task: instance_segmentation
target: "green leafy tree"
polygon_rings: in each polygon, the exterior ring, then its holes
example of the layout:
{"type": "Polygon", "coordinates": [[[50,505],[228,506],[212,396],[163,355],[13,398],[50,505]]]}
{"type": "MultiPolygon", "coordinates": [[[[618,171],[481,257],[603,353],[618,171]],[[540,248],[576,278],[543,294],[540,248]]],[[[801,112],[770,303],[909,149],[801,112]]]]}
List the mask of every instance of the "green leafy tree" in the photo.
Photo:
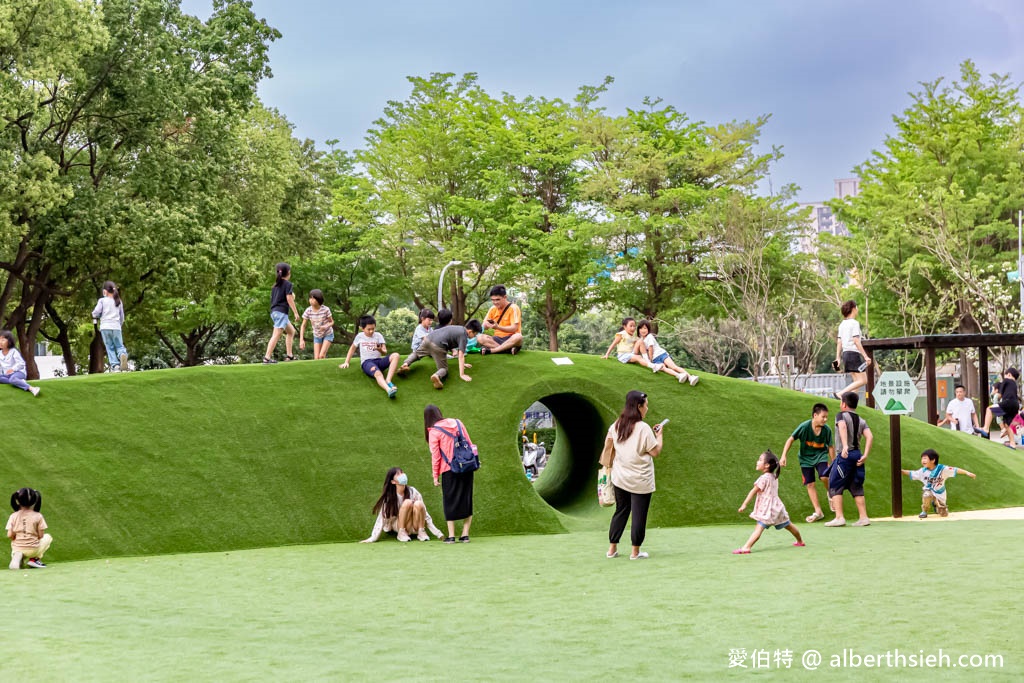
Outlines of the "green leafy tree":
{"type": "MultiPolygon", "coordinates": [[[[177,3],[160,0],[105,0],[101,4],[73,0],[5,1],[0,7],[0,153],[9,171],[0,183],[0,269],[5,275],[0,293],[0,320],[17,334],[21,347],[31,350],[44,324],[57,327],[51,337],[61,344],[69,370],[75,368],[71,330],[82,330],[73,311],[91,304],[100,282],[109,277],[123,284],[128,305],[145,306],[147,286],[153,286],[203,227],[202,190],[218,181],[216,163],[195,166],[199,147],[183,155],[179,137],[218,130],[216,124],[250,108],[258,80],[269,74],[266,45],[280,34],[253,15],[248,2],[218,0],[207,22],[182,14],[177,3]]],[[[38,376],[31,353],[25,353],[30,377],[38,376]]],[[[94,366],[100,356],[94,340],[94,366]]]]}

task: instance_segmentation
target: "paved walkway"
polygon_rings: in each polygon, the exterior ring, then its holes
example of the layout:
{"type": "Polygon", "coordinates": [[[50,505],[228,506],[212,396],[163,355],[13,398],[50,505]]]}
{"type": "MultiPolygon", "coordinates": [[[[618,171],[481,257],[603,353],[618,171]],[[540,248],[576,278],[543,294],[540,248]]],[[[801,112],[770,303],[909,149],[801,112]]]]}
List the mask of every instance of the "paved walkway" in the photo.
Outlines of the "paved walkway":
{"type": "Polygon", "coordinates": [[[905,515],[898,519],[892,517],[872,518],[872,521],[891,521],[923,523],[933,521],[982,520],[1024,520],[1024,507],[1007,508],[983,510],[974,510],[958,512],[951,511],[947,517],[943,518],[931,512],[926,520],[918,519],[919,508],[905,511],[905,515]]]}

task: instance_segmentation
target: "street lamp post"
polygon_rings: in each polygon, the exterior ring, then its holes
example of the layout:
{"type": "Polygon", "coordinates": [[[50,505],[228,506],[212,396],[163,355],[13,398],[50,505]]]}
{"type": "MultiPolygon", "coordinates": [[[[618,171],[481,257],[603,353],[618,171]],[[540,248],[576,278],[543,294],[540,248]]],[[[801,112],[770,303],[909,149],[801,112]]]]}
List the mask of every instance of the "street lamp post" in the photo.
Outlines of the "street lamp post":
{"type": "Polygon", "coordinates": [[[438,295],[437,299],[438,303],[438,310],[444,307],[442,298],[443,288],[443,282],[447,269],[453,265],[457,266],[463,263],[459,260],[452,260],[444,266],[439,277],[438,290],[438,295]]]}

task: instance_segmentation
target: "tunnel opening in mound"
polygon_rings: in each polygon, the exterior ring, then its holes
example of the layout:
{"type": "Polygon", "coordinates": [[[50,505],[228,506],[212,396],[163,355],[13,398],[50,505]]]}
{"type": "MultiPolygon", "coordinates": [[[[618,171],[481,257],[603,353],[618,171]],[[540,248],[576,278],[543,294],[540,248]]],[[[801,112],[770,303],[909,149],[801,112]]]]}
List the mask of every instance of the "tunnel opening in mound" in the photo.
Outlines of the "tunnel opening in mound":
{"type": "Polygon", "coordinates": [[[553,416],[555,433],[553,447],[549,454],[546,465],[534,483],[535,490],[549,505],[563,512],[570,513],[593,498],[593,492],[605,431],[599,410],[585,397],[574,393],[560,393],[542,397],[537,401],[548,408],[553,416]]]}

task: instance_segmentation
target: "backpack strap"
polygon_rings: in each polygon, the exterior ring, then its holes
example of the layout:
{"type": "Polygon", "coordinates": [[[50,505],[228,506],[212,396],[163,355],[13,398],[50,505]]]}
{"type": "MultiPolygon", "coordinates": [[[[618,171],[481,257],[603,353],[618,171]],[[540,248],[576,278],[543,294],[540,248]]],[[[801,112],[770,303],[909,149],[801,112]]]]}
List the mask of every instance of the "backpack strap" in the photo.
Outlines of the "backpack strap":
{"type": "Polygon", "coordinates": [[[509,302],[502,310],[496,323],[496,325],[500,325],[503,319],[505,314],[509,309],[513,302],[509,302]]]}

